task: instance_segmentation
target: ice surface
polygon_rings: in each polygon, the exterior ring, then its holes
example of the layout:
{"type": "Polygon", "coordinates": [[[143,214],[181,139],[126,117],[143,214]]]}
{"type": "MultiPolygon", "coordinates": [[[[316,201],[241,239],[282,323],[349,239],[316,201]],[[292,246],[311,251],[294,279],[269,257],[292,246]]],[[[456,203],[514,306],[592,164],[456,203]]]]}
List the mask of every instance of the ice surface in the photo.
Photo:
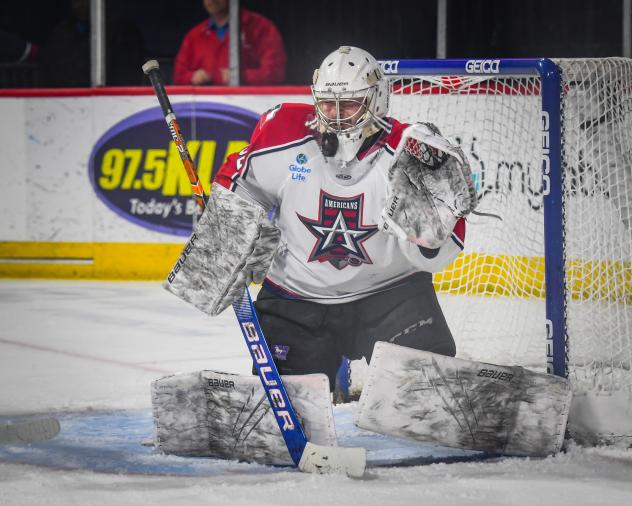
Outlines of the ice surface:
{"type": "MultiPolygon", "coordinates": [[[[284,468],[295,471],[288,456],[287,463],[280,467],[252,464],[215,458],[186,457],[162,455],[153,445],[153,423],[151,411],[147,410],[89,411],[56,414],[62,429],[55,439],[28,445],[13,444],[0,445],[0,461],[31,464],[61,469],[88,470],[107,473],[194,476],[215,476],[229,474],[252,474],[275,473],[284,468]]],[[[352,411],[357,404],[336,406],[336,425],[338,429],[338,445],[345,447],[361,447],[367,449],[367,466],[373,467],[418,465],[424,463],[467,461],[497,458],[480,452],[441,447],[381,435],[357,428],[352,421],[352,411]]],[[[0,424],[10,421],[0,416],[0,424]]]]}
{"type": "MultiPolygon", "coordinates": [[[[1,281],[0,294],[0,417],[15,419],[24,414],[123,410],[147,413],[150,407],[149,382],[168,373],[212,369],[244,374],[250,373],[250,360],[230,309],[213,320],[160,289],[159,283],[24,281],[1,281]]],[[[506,459],[476,462],[444,463],[403,467],[374,467],[364,481],[338,476],[307,475],[288,469],[225,462],[223,472],[208,476],[162,476],[82,470],[55,469],[0,460],[0,505],[188,505],[213,504],[234,506],[335,504],[371,506],[397,504],[453,506],[458,505],[616,505],[632,504],[632,451],[606,447],[586,448],[571,446],[566,453],[546,459],[506,459]]],[[[392,459],[416,447],[356,432],[346,411],[350,406],[336,409],[338,437],[352,444],[366,444],[373,459],[392,459]]],[[[96,463],[107,461],[105,453],[96,463]]]]}

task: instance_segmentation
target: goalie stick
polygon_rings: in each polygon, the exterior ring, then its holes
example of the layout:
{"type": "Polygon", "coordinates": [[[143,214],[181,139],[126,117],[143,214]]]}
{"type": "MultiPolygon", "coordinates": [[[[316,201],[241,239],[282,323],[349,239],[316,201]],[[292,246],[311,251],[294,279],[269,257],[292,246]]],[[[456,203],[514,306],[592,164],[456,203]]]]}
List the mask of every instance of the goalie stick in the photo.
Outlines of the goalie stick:
{"type": "MultiPolygon", "coordinates": [[[[232,304],[256,371],[260,379],[291,458],[301,471],[319,473],[337,472],[360,478],[364,473],[366,462],[366,450],[362,448],[344,448],[320,446],[309,442],[288,396],[258,321],[254,307],[247,286],[244,286],[243,296],[232,304]]],[[[178,150],[192,187],[194,196],[201,210],[205,208],[205,195],[193,161],[189,153],[164,85],[157,60],[149,60],[142,67],[144,73],[148,76],[156,94],[173,140],[178,150]]]]}

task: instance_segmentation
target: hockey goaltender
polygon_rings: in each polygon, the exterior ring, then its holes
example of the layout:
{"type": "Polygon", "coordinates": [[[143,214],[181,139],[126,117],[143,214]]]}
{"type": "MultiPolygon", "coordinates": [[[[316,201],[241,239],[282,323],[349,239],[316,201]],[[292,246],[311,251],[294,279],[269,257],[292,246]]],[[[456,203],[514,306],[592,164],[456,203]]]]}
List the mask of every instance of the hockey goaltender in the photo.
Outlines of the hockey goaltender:
{"type": "MultiPolygon", "coordinates": [[[[558,452],[562,443],[572,394],[567,380],[517,367],[491,365],[456,359],[454,341],[434,292],[431,274],[447,267],[463,249],[467,215],[476,207],[477,199],[469,164],[462,150],[443,137],[436,126],[426,123],[404,124],[388,116],[389,90],[378,62],[363,49],[343,46],[327,56],[313,75],[313,104],[284,103],[263,114],[247,147],[229,157],[215,178],[208,204],[181,259],[165,284],[168,290],[214,317],[243,294],[244,283],[262,283],[255,305],[262,330],[308,438],[319,445],[336,445],[330,397],[341,357],[365,358],[371,363],[359,403],[355,407],[355,424],[371,431],[449,446],[504,454],[540,456],[558,452]]],[[[166,453],[210,456],[276,464],[292,463],[257,377],[204,371],[159,379],[151,385],[158,447],[166,453]]]]}

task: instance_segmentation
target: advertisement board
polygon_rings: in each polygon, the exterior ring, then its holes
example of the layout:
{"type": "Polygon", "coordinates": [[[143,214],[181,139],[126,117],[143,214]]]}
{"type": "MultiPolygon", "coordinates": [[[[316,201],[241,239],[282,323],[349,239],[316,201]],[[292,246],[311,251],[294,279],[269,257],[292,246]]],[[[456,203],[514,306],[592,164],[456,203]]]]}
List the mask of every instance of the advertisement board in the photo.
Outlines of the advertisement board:
{"type": "MultiPolygon", "coordinates": [[[[0,126],[0,170],[5,183],[0,190],[0,275],[14,277],[69,277],[111,279],[161,279],[169,269],[191,231],[196,210],[189,182],[156,100],[151,89],[111,90],[92,92],[86,90],[54,91],[0,97],[0,112],[12,120],[0,126]]],[[[198,89],[171,90],[171,100],[204,188],[208,192],[212,177],[229,155],[242,149],[248,142],[252,131],[262,113],[281,102],[311,102],[307,88],[276,88],[225,89],[203,93],[198,89]]]]}

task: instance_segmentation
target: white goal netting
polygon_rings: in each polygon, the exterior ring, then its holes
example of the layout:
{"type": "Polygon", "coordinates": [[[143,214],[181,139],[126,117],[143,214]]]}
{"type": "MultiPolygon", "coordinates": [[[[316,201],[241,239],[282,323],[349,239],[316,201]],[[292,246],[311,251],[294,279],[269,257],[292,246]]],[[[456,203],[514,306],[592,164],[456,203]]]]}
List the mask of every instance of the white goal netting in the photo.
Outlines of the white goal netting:
{"type": "MultiPolygon", "coordinates": [[[[539,77],[463,76],[425,76],[392,78],[390,115],[404,122],[428,121],[437,125],[444,136],[461,145],[470,160],[480,201],[477,214],[469,217],[463,254],[445,271],[435,276],[435,282],[461,357],[502,364],[519,364],[543,370],[546,366],[546,352],[542,159],[542,121],[539,77]]],[[[632,398],[632,59],[610,58],[595,60],[556,60],[562,74],[562,158],[565,237],[546,237],[547,241],[562,241],[565,250],[568,370],[576,391],[610,392],[623,391],[632,398]]]]}

